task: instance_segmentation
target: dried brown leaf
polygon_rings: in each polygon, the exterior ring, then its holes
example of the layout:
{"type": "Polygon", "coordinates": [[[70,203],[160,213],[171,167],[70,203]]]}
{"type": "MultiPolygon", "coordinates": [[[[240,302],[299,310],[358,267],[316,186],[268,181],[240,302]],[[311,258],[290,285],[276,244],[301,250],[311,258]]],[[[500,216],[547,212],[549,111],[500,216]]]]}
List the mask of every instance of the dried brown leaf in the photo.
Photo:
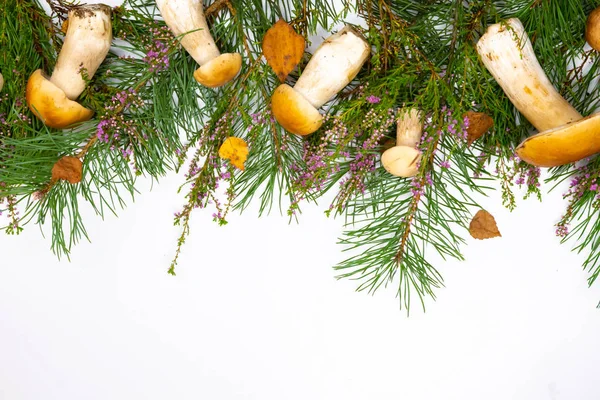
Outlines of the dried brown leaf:
{"type": "Polygon", "coordinates": [[[469,123],[467,130],[467,137],[468,145],[471,145],[474,141],[478,139],[482,136],[494,125],[494,121],[491,117],[484,113],[471,111],[467,111],[463,117],[468,119],[469,123]]]}
{"type": "Polygon", "coordinates": [[[51,171],[53,180],[65,180],[73,184],[80,182],[82,178],[82,169],[83,165],[80,159],[76,157],[70,156],[64,156],[57,162],[56,162],[51,171]]]}
{"type": "Polygon", "coordinates": [[[502,237],[499,231],[494,217],[488,212],[484,210],[479,210],[473,218],[471,222],[469,227],[469,231],[472,237],[480,240],[492,238],[497,237],[502,237]]]}
{"type": "Polygon", "coordinates": [[[277,75],[280,81],[284,82],[290,72],[295,68],[302,58],[306,46],[304,37],[296,33],[292,27],[285,20],[281,19],[266,32],[263,39],[262,46],[263,53],[268,63],[277,75]]]}

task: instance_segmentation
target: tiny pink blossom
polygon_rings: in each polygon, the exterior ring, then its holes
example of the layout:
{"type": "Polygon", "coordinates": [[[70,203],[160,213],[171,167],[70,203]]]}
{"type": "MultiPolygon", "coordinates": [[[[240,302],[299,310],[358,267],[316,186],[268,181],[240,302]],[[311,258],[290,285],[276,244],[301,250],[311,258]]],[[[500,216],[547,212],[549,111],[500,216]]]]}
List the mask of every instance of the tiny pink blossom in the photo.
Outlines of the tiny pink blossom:
{"type": "Polygon", "coordinates": [[[378,97],[373,95],[371,95],[366,98],[366,100],[371,104],[376,104],[380,102],[382,100],[378,97]]]}

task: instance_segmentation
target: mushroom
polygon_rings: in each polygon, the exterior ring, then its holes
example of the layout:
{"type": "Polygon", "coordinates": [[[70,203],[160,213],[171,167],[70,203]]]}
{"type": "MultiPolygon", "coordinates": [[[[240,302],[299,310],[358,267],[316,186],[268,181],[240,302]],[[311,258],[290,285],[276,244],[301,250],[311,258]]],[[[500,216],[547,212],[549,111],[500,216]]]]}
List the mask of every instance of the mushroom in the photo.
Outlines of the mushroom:
{"type": "Polygon", "coordinates": [[[200,84],[212,88],[220,87],[235,78],[240,71],[242,59],[240,53],[231,53],[221,54],[210,33],[204,13],[202,0],[157,0],[156,3],[165,22],[175,36],[180,37],[180,42],[185,49],[200,66],[194,73],[194,77],[200,84]]]}
{"type": "Polygon", "coordinates": [[[4,85],[4,79],[2,73],[0,73],[0,91],[1,91],[4,85]]]}
{"type": "Polygon", "coordinates": [[[421,159],[421,152],[416,148],[421,139],[423,126],[421,114],[417,109],[401,109],[398,115],[397,126],[396,146],[390,148],[383,153],[381,159],[384,168],[391,174],[400,177],[411,177],[417,175],[419,163],[421,159]]]}
{"type": "Polygon", "coordinates": [[[477,50],[483,63],[502,88],[515,107],[526,117],[539,132],[523,141],[516,149],[517,155],[523,160],[533,165],[543,167],[552,167],[575,162],[600,151],[600,113],[584,118],[560,95],[552,85],[537,60],[530,41],[520,20],[512,18],[502,23],[491,25],[477,43],[477,50]]]}
{"type": "Polygon", "coordinates": [[[30,110],[48,126],[54,128],[63,128],[78,122],[86,121],[92,117],[93,111],[82,106],[75,101],[84,90],[87,85],[81,74],[84,69],[88,79],[92,77],[105,58],[110,48],[112,38],[111,7],[101,4],[91,4],[72,7],[68,14],[69,23],[65,39],[52,74],[49,80],[42,70],[36,70],[29,78],[26,89],[26,99],[30,110]]]}
{"type": "Polygon", "coordinates": [[[588,17],[586,22],[585,39],[594,50],[600,51],[600,6],[591,12],[588,17]]]}
{"type": "Polygon", "coordinates": [[[341,90],[351,82],[358,73],[370,53],[370,46],[360,34],[349,26],[346,26],[337,33],[326,39],[315,52],[293,88],[286,84],[280,85],[272,95],[271,103],[272,111],[277,121],[288,131],[300,135],[308,135],[317,130],[322,124],[322,116],[317,109],[330,100],[341,90]]]}

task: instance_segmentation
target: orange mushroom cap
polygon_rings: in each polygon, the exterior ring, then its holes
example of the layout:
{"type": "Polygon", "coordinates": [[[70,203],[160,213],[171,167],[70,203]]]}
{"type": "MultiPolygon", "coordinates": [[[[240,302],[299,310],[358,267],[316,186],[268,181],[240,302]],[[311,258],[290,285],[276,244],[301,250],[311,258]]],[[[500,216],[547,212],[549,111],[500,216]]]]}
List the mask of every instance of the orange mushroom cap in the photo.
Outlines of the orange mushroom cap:
{"type": "Polygon", "coordinates": [[[31,111],[49,127],[59,129],[64,128],[79,122],[87,121],[93,116],[94,112],[67,98],[66,94],[49,80],[46,77],[39,68],[29,78],[26,89],[26,101],[31,111]]]}
{"type": "Polygon", "coordinates": [[[317,109],[306,99],[299,93],[287,84],[281,84],[274,92],[271,99],[271,106],[274,117],[286,130],[292,133],[300,135],[307,135],[316,131],[323,124],[323,118],[317,109]]]}
{"type": "Polygon", "coordinates": [[[600,152],[600,112],[574,122],[541,132],[526,139],[517,147],[516,152],[520,158],[530,164],[541,167],[553,167],[575,162],[600,152]]]}
{"type": "Polygon", "coordinates": [[[241,68],[242,59],[240,54],[236,53],[226,53],[215,58],[197,69],[194,73],[194,78],[202,85],[212,88],[216,88],[224,85],[229,82],[237,76],[241,68]]]}

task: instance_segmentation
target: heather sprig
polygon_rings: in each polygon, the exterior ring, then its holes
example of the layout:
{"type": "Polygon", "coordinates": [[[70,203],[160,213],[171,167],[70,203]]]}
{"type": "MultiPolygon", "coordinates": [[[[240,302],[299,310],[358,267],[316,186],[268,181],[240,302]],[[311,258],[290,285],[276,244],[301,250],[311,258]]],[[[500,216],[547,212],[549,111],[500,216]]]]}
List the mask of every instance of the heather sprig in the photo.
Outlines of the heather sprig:
{"type": "Polygon", "coordinates": [[[568,187],[562,195],[567,202],[566,210],[556,224],[556,235],[560,238],[562,243],[576,241],[574,249],[578,252],[590,251],[583,268],[590,273],[588,280],[589,285],[594,283],[600,274],[600,255],[597,248],[594,244],[600,239],[600,192],[599,188],[600,182],[600,163],[595,159],[573,168],[551,177],[549,181],[562,182],[568,182],[568,187]]]}
{"type": "MultiPolygon", "coordinates": [[[[327,216],[333,209],[338,214],[342,214],[351,198],[364,195],[369,185],[369,181],[373,176],[378,167],[380,155],[379,154],[380,144],[388,133],[391,128],[396,126],[396,111],[392,108],[376,110],[372,109],[368,111],[363,122],[358,128],[352,148],[349,149],[346,165],[347,172],[339,183],[338,193],[327,211],[327,216]]],[[[367,97],[367,102],[374,104],[380,103],[381,99],[376,102],[371,101],[367,97]]]]}
{"type": "Polygon", "coordinates": [[[196,209],[204,209],[210,206],[214,209],[212,219],[220,225],[228,224],[226,218],[231,208],[235,195],[234,186],[235,172],[233,166],[220,158],[218,154],[219,148],[226,138],[232,134],[232,116],[226,112],[213,125],[208,125],[200,132],[196,150],[193,156],[189,161],[189,166],[185,175],[186,183],[179,189],[189,188],[188,192],[185,197],[187,201],[181,212],[175,212],[174,225],[182,227],[182,232],[179,238],[176,253],[168,272],[175,275],[175,269],[182,249],[190,230],[190,220],[192,212],[196,209]],[[221,202],[223,193],[218,191],[224,185],[225,204],[221,202]]]}

